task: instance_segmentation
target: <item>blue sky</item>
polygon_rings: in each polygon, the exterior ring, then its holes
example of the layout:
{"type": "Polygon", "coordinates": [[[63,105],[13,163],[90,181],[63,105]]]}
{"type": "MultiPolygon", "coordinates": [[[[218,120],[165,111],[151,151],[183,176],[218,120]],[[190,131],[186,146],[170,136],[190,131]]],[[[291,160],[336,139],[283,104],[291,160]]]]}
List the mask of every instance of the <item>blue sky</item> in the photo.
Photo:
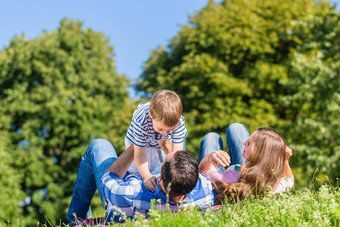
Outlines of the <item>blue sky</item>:
{"type": "Polygon", "coordinates": [[[25,33],[26,39],[32,39],[43,33],[43,30],[51,31],[56,29],[59,25],[61,19],[65,17],[83,22],[85,28],[89,28],[103,33],[114,47],[116,67],[119,74],[126,74],[131,80],[137,80],[142,71],[142,65],[150,57],[150,51],[156,48],[160,45],[167,45],[170,39],[174,37],[181,28],[181,25],[188,24],[188,16],[193,14],[208,4],[208,0],[103,0],[99,1],[77,0],[60,0],[56,1],[36,0],[29,1],[21,0],[9,0],[5,1],[1,0],[0,15],[0,50],[9,44],[9,40],[15,37],[15,35],[25,33]]]}
{"type": "MultiPolygon", "coordinates": [[[[56,1],[38,0],[0,0],[0,49],[8,45],[9,41],[17,34],[26,33],[26,39],[32,39],[43,33],[43,30],[51,31],[56,29],[59,25],[61,19],[65,17],[84,22],[84,27],[99,31],[103,33],[109,38],[110,42],[114,47],[116,64],[118,73],[125,74],[132,80],[137,80],[142,71],[142,65],[150,57],[150,51],[161,45],[167,45],[170,39],[174,37],[181,28],[181,25],[188,24],[188,16],[193,14],[208,4],[208,0],[103,0],[99,1],[79,0],[60,0],[56,1]]],[[[134,95],[131,88],[129,89],[132,97],[134,95]]],[[[331,0],[334,2],[340,1],[338,0],[331,0]]]]}

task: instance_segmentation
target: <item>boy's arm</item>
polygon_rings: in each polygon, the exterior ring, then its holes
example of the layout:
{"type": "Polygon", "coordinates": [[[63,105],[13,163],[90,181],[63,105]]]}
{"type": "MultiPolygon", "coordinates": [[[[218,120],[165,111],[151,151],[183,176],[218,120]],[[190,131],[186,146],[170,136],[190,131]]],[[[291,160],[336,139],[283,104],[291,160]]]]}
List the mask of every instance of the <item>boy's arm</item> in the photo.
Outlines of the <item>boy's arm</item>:
{"type": "Polygon", "coordinates": [[[164,152],[166,155],[173,151],[173,147],[171,142],[167,139],[163,141],[159,140],[157,140],[157,141],[161,148],[164,152]]]}
{"type": "Polygon", "coordinates": [[[172,143],[172,151],[179,151],[184,149],[184,143],[177,143],[179,144],[175,143],[172,143]]]}
{"type": "Polygon", "coordinates": [[[151,174],[148,167],[148,164],[146,156],[146,148],[139,147],[135,145],[134,146],[134,160],[137,168],[143,179],[144,183],[145,186],[148,190],[153,192],[156,188],[156,183],[155,181],[156,177],[151,174]]]}
{"type": "Polygon", "coordinates": [[[181,117],[177,127],[173,133],[172,134],[172,151],[176,151],[183,150],[184,148],[185,139],[186,139],[188,131],[187,130],[185,126],[185,121],[183,117],[181,117]]]}
{"type": "Polygon", "coordinates": [[[184,149],[184,143],[180,143],[178,144],[172,143],[167,139],[163,141],[157,141],[159,144],[161,148],[165,153],[166,155],[173,151],[180,151],[184,149]]]}

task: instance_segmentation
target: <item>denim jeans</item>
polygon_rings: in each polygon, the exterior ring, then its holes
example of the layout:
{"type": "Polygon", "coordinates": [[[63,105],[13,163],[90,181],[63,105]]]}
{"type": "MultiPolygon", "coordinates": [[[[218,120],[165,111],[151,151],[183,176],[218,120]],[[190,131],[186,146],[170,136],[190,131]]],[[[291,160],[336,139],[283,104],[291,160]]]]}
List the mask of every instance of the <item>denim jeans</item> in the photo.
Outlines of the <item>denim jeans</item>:
{"type": "MultiPolygon", "coordinates": [[[[72,199],[66,217],[68,221],[73,222],[77,220],[85,219],[88,210],[93,196],[97,188],[100,188],[101,179],[103,175],[113,163],[117,159],[117,155],[115,150],[111,143],[104,139],[94,139],[82,157],[74,187],[73,192],[72,199]],[[75,220],[74,214],[77,216],[75,220]]],[[[103,207],[105,203],[101,190],[98,190],[103,207]]]]}
{"type": "MultiPolygon", "coordinates": [[[[245,160],[242,155],[244,150],[244,146],[242,143],[247,140],[250,136],[248,131],[246,127],[242,124],[238,123],[233,123],[227,128],[226,132],[227,142],[229,149],[231,160],[231,165],[240,164],[245,160]]],[[[213,151],[223,150],[223,142],[220,136],[217,133],[211,132],[206,135],[202,139],[199,152],[198,163],[200,163],[206,155],[213,151]]],[[[224,171],[224,168],[214,167],[219,170],[224,171]]]]}

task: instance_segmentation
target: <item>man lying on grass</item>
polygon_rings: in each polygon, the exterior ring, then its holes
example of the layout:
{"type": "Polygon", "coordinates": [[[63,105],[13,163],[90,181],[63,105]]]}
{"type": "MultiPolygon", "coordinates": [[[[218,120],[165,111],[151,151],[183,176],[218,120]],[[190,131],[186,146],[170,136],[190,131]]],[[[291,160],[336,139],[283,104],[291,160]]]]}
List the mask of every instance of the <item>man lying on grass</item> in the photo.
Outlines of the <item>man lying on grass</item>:
{"type": "Polygon", "coordinates": [[[214,204],[215,200],[215,191],[210,180],[203,175],[198,173],[198,164],[194,156],[190,153],[186,151],[178,151],[168,154],[165,159],[162,166],[160,176],[156,179],[157,189],[153,192],[146,189],[143,183],[143,179],[135,175],[129,175],[125,176],[128,168],[133,160],[134,152],[132,146],[122,153],[118,158],[115,150],[111,144],[107,140],[101,139],[96,139],[90,145],[82,157],[76,181],[74,187],[72,198],[66,218],[72,225],[85,218],[88,209],[93,196],[97,188],[103,205],[107,213],[107,221],[119,221],[120,215],[115,215],[118,210],[128,217],[133,217],[136,213],[147,214],[151,206],[151,200],[156,200],[160,205],[162,209],[169,209],[176,211],[180,207],[185,207],[198,205],[201,208],[205,208],[214,204]]]}

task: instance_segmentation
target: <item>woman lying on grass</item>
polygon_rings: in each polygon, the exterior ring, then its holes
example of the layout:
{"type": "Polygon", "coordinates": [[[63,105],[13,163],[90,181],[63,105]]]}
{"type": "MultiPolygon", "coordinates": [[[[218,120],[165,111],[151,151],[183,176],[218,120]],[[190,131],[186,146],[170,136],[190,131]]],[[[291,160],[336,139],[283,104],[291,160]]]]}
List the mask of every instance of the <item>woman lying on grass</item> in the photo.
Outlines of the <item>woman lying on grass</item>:
{"type": "Polygon", "coordinates": [[[277,132],[269,128],[259,128],[250,137],[248,131],[244,125],[238,123],[234,123],[229,126],[226,132],[230,156],[223,150],[223,143],[221,137],[215,133],[208,133],[202,140],[198,159],[200,171],[211,180],[213,181],[217,193],[216,200],[216,204],[221,204],[227,196],[229,203],[236,199],[243,199],[247,197],[261,195],[266,192],[270,192],[274,194],[286,191],[292,188],[294,184],[294,178],[288,160],[292,154],[292,150],[287,146],[283,137],[277,132]],[[222,167],[231,166],[226,170],[222,167]]]}

